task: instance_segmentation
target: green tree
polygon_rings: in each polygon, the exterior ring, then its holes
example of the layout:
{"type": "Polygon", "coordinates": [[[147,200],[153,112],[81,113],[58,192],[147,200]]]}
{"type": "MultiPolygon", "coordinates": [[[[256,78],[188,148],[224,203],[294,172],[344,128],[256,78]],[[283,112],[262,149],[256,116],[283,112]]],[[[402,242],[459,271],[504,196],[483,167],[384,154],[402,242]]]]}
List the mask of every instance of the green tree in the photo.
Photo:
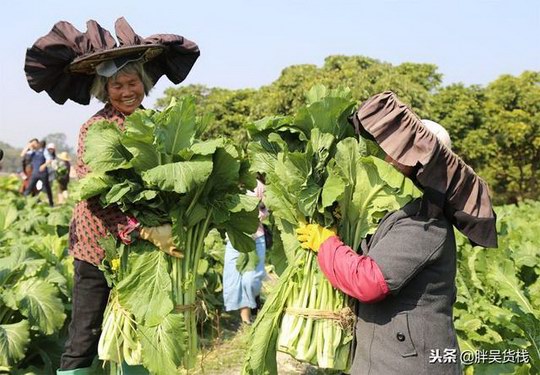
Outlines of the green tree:
{"type": "Polygon", "coordinates": [[[22,168],[21,159],[20,155],[21,149],[16,148],[4,142],[0,142],[0,149],[4,150],[4,155],[3,159],[0,163],[0,172],[11,173],[16,172],[22,168]]]}
{"type": "Polygon", "coordinates": [[[345,86],[350,88],[354,97],[361,101],[379,92],[389,90],[393,91],[405,102],[421,115],[427,114],[431,93],[440,86],[442,76],[435,65],[429,64],[404,63],[397,66],[364,56],[352,56],[334,55],[326,58],[322,67],[310,64],[295,65],[285,68],[276,81],[257,90],[230,90],[206,87],[202,85],[193,85],[165,90],[165,97],[158,99],[156,105],[162,108],[169,103],[171,97],[189,94],[197,96],[197,104],[207,107],[214,105],[220,110],[228,111],[236,108],[240,100],[242,113],[259,118],[266,115],[291,114],[305,102],[304,94],[315,84],[323,84],[331,89],[345,86]],[[254,106],[248,110],[245,105],[254,106]],[[235,91],[239,91],[240,95],[236,95],[235,91]]]}
{"type": "Polygon", "coordinates": [[[191,95],[195,97],[197,107],[198,107],[202,114],[203,108],[200,107],[206,107],[207,103],[207,99],[211,89],[204,85],[196,84],[191,85],[175,87],[166,88],[164,92],[165,96],[161,98],[158,98],[155,104],[156,107],[162,109],[166,107],[170,102],[170,100],[174,97],[178,98],[179,97],[187,95],[191,95]]]}
{"type": "Polygon", "coordinates": [[[500,201],[509,202],[521,201],[528,198],[535,199],[540,198],[538,183],[540,176],[540,72],[527,71],[516,77],[504,74],[486,87],[486,96],[485,109],[486,113],[485,136],[494,143],[493,151],[488,162],[483,167],[487,179],[500,201]]]}
{"type": "Polygon", "coordinates": [[[255,98],[256,90],[248,89],[233,90],[218,88],[209,88],[203,85],[190,85],[188,86],[173,88],[169,88],[165,90],[165,97],[157,99],[156,106],[159,108],[165,108],[170,102],[172,98],[177,98],[187,95],[191,95],[195,97],[195,101],[197,105],[197,115],[202,116],[208,113],[213,114],[214,118],[203,135],[204,139],[219,136],[231,137],[243,143],[247,141],[247,132],[245,129],[245,124],[255,119],[253,112],[256,107],[255,102],[255,98]]]}
{"type": "Polygon", "coordinates": [[[285,68],[278,79],[269,85],[261,88],[257,95],[257,109],[254,111],[261,117],[268,115],[288,115],[294,113],[296,109],[305,102],[305,93],[314,85],[318,83],[323,83],[323,76],[320,71],[315,65],[304,64],[302,65],[296,65],[285,68]]]}
{"type": "Polygon", "coordinates": [[[450,135],[452,142],[452,148],[464,161],[475,169],[479,168],[486,162],[486,158],[488,154],[493,151],[492,143],[487,139],[486,132],[484,128],[485,118],[484,104],[485,100],[485,89],[475,85],[468,87],[460,83],[461,84],[453,84],[443,88],[434,95],[430,109],[430,119],[439,123],[446,128],[450,135]],[[486,153],[486,148],[491,148],[491,151],[486,153]]]}
{"type": "Polygon", "coordinates": [[[536,199],[540,197],[538,186],[540,155],[540,72],[525,72],[519,76],[503,75],[484,88],[475,85],[467,87],[462,84],[455,84],[443,88],[432,97],[431,109],[432,119],[440,123],[449,131],[453,144],[453,150],[481,176],[487,181],[492,191],[496,203],[508,203],[521,201],[528,198],[536,199]]]}
{"type": "Polygon", "coordinates": [[[437,71],[437,66],[430,64],[404,63],[396,66],[388,63],[362,56],[329,56],[325,61],[323,68],[330,77],[334,85],[343,85],[350,88],[354,97],[360,101],[364,101],[371,96],[384,91],[393,91],[403,101],[409,105],[419,116],[426,116],[431,96],[431,92],[440,86],[442,77],[437,71]]]}
{"type": "Polygon", "coordinates": [[[318,68],[314,65],[298,65],[289,67],[283,70],[279,78],[271,84],[258,90],[260,95],[257,104],[261,109],[255,112],[264,115],[294,113],[298,107],[305,103],[304,95],[314,84],[322,84],[331,89],[339,87],[350,87],[353,96],[360,102],[379,92],[390,90],[395,92],[399,97],[421,116],[426,116],[431,96],[431,91],[436,89],[440,85],[442,76],[435,65],[425,64],[405,63],[397,66],[364,56],[352,56],[334,55],[326,58],[322,67],[318,68]]]}
{"type": "Polygon", "coordinates": [[[245,142],[246,136],[245,125],[251,121],[271,115],[287,115],[295,112],[305,101],[305,93],[316,84],[322,84],[331,89],[339,87],[349,87],[353,95],[360,102],[381,91],[392,90],[421,116],[426,115],[431,99],[431,92],[441,84],[441,76],[435,65],[425,64],[406,63],[396,66],[363,56],[348,56],[337,55],[327,57],[322,67],[310,64],[295,65],[285,68],[277,80],[256,90],[252,89],[231,90],[220,88],[209,88],[203,85],[193,85],[167,89],[164,96],[156,101],[157,108],[164,108],[170,101],[172,97],[178,97],[189,94],[195,96],[198,107],[199,115],[204,115],[203,111],[212,113],[216,116],[205,135],[207,137],[222,135],[234,137],[241,142],[245,142]]]}

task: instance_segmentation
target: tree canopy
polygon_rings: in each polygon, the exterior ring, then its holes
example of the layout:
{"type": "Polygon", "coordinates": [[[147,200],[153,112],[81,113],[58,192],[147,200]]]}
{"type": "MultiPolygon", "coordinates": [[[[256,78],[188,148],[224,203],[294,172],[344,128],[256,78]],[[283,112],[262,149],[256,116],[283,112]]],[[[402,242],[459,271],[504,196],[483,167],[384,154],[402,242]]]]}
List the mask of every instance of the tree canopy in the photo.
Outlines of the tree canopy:
{"type": "Polygon", "coordinates": [[[453,85],[440,89],[433,97],[431,117],[449,130],[454,146],[454,151],[478,172],[490,185],[497,203],[508,203],[521,201],[525,199],[538,199],[540,195],[538,188],[540,153],[540,72],[524,72],[518,77],[503,75],[483,88],[476,86],[466,87],[462,85],[453,85]]]}

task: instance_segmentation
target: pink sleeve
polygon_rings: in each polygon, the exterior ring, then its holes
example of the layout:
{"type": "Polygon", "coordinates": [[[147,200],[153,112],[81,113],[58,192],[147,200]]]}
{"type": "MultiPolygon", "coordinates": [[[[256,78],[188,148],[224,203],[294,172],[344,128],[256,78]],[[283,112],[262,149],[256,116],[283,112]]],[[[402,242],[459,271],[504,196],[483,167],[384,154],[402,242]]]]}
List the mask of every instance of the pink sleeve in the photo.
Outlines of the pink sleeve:
{"type": "Polygon", "coordinates": [[[318,253],[318,262],[322,271],[334,287],[355,298],[365,303],[370,303],[377,302],[385,298],[389,293],[389,288],[380,269],[373,259],[367,256],[357,254],[349,247],[343,244],[336,235],[327,239],[320,247],[318,253]]]}

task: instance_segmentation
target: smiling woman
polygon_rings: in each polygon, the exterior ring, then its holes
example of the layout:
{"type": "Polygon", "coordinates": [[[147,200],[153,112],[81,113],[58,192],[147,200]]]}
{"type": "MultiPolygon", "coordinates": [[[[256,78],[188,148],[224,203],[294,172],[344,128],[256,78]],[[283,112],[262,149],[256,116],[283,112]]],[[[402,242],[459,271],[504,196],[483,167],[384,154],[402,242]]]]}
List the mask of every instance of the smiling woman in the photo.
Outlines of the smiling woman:
{"type": "MultiPolygon", "coordinates": [[[[137,35],[123,17],[116,21],[115,29],[119,42],[118,46],[110,33],[93,20],[88,21],[86,33],[80,32],[67,22],[58,22],[48,35],[41,38],[27,51],[25,69],[30,87],[38,92],[45,90],[56,103],[62,104],[69,99],[81,104],[88,104],[92,95],[106,104],[104,108],[95,114],[80,128],[75,169],[79,180],[90,173],[91,169],[85,158],[85,144],[89,129],[101,121],[113,123],[123,132],[125,118],[141,106],[143,99],[162,75],[166,75],[172,82],[179,83],[185,79],[200,54],[196,44],[178,35],[166,34],[157,34],[144,39],[137,35]]],[[[68,338],[58,374],[68,375],[87,374],[97,351],[104,311],[108,300],[110,289],[103,274],[98,268],[105,255],[100,241],[112,235],[118,240],[129,244],[139,231],[140,237],[153,243],[160,249],[172,256],[178,256],[176,250],[167,245],[171,240],[171,225],[165,225],[155,228],[142,228],[135,219],[125,214],[115,205],[102,207],[97,196],[77,203],[74,209],[70,229],[69,249],[74,258],[74,278],[71,321],[68,338]]],[[[124,374],[147,373],[143,366],[128,366],[123,363],[124,374]]]]}
{"type": "Polygon", "coordinates": [[[138,75],[130,73],[121,73],[114,80],[113,78],[109,79],[107,86],[107,90],[109,94],[109,101],[113,106],[124,114],[128,115],[134,112],[142,102],[144,95],[144,87],[142,82],[138,75]]]}
{"type": "Polygon", "coordinates": [[[121,112],[126,115],[130,114],[141,105],[142,101],[152,88],[154,84],[144,69],[143,64],[139,61],[129,62],[125,65],[113,71],[109,77],[97,74],[90,90],[92,96],[105,103],[109,102],[114,107],[121,112]]]}

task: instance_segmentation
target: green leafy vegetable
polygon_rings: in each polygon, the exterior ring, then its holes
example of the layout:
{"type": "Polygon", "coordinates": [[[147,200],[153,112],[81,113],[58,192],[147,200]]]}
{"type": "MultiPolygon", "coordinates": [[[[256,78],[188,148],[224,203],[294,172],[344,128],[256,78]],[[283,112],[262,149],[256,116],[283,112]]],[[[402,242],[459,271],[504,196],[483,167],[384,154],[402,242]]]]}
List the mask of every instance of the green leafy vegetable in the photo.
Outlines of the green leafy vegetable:
{"type": "Polygon", "coordinates": [[[120,132],[114,123],[98,123],[89,128],[85,148],[85,157],[94,172],[81,181],[81,197],[98,197],[103,206],[117,205],[124,211],[134,216],[146,227],[172,223],[175,246],[183,252],[183,258],[172,258],[148,243],[141,241],[118,249],[114,243],[103,243],[106,255],[101,268],[113,288],[111,301],[105,317],[106,325],[100,343],[100,358],[116,362],[129,359],[132,363],[142,363],[157,374],[169,374],[178,366],[193,367],[198,348],[196,326],[196,318],[199,305],[197,298],[198,271],[203,253],[204,239],[213,228],[227,233],[233,246],[244,253],[256,248],[251,235],[258,227],[258,198],[245,196],[244,186],[250,186],[255,178],[247,176],[243,153],[230,139],[200,140],[200,135],[208,123],[208,117],[196,117],[194,99],[188,96],[172,102],[163,112],[137,111],[124,121],[125,132],[120,132]]]}
{"type": "Polygon", "coordinates": [[[376,149],[364,140],[354,138],[354,132],[347,119],[355,107],[348,90],[329,90],[317,85],[307,95],[308,103],[291,118],[264,119],[250,127],[252,142],[248,148],[253,171],[266,173],[266,204],[272,212],[279,231],[289,266],[283,273],[279,283],[270,299],[272,306],[262,310],[254,326],[252,341],[243,370],[247,374],[276,373],[275,352],[279,350],[288,353],[297,359],[325,368],[347,370],[350,360],[354,318],[349,298],[331,286],[320,270],[313,253],[301,249],[295,235],[295,229],[303,223],[310,222],[336,228],[343,241],[354,249],[358,248],[361,240],[374,231],[378,222],[387,212],[396,210],[421,194],[413,183],[382,160],[368,154],[368,150],[376,149]]]}

